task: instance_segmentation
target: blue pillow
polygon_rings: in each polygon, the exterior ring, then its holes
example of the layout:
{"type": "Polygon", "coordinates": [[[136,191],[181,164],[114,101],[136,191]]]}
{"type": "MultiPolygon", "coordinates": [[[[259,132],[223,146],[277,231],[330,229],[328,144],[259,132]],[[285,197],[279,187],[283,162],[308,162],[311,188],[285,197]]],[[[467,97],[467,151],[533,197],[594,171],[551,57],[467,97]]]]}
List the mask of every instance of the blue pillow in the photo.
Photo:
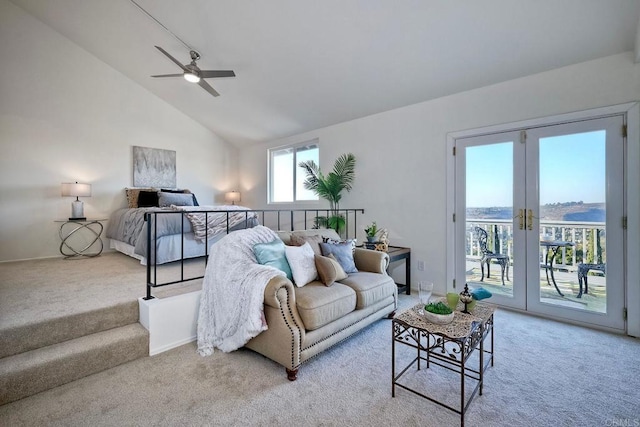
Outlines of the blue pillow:
{"type": "Polygon", "coordinates": [[[348,242],[338,243],[337,244],[320,242],[320,245],[323,257],[332,254],[347,274],[359,272],[356,267],[353,256],[353,248],[352,244],[349,240],[348,242]]]}
{"type": "Polygon", "coordinates": [[[470,291],[471,295],[472,295],[473,299],[478,300],[489,298],[492,296],[491,292],[490,292],[482,287],[480,287],[470,291]]]}
{"type": "Polygon", "coordinates": [[[284,272],[289,280],[293,280],[292,272],[289,264],[286,258],[284,243],[279,239],[275,239],[274,241],[267,243],[261,243],[253,245],[253,251],[259,264],[271,266],[284,272]]]}

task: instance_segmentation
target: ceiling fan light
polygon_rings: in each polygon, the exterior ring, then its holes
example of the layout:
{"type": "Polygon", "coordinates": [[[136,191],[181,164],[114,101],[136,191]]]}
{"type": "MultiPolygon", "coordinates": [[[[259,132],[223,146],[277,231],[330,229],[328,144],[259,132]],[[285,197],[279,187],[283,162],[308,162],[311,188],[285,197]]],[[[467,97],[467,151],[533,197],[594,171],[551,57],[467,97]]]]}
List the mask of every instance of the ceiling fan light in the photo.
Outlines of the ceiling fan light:
{"type": "Polygon", "coordinates": [[[183,77],[184,75],[185,80],[186,80],[192,83],[197,83],[200,81],[200,77],[194,73],[192,72],[185,71],[183,77]]]}

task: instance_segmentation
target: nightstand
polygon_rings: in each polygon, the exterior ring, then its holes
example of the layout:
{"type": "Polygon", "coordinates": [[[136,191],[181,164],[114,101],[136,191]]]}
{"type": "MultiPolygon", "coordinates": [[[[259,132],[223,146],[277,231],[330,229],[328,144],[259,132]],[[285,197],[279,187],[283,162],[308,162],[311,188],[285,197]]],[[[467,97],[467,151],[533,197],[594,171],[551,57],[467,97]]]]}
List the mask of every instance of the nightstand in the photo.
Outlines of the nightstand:
{"type": "Polygon", "coordinates": [[[389,246],[387,252],[390,260],[389,265],[393,262],[403,260],[405,260],[405,276],[406,284],[397,284],[399,292],[405,291],[406,295],[410,295],[411,291],[411,249],[406,247],[389,246]]]}
{"type": "Polygon", "coordinates": [[[66,258],[79,257],[94,257],[100,255],[103,250],[103,243],[100,237],[103,231],[103,225],[100,221],[106,221],[106,218],[88,218],[86,219],[65,219],[55,220],[54,222],[61,223],[59,231],[61,242],[59,250],[62,255],[66,258]]]}

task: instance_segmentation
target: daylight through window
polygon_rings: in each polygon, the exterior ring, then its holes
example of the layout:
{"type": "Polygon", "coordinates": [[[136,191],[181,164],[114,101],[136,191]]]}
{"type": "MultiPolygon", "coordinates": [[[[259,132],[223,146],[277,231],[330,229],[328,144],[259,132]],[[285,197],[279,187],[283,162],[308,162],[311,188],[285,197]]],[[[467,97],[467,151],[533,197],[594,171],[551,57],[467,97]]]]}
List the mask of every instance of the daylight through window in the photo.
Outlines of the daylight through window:
{"type": "Polygon", "coordinates": [[[300,162],[312,160],[319,164],[319,149],[317,140],[291,146],[278,148],[269,150],[269,203],[293,202],[302,201],[311,201],[318,200],[318,197],[311,191],[305,189],[303,184],[306,178],[305,171],[298,166],[300,162]]]}

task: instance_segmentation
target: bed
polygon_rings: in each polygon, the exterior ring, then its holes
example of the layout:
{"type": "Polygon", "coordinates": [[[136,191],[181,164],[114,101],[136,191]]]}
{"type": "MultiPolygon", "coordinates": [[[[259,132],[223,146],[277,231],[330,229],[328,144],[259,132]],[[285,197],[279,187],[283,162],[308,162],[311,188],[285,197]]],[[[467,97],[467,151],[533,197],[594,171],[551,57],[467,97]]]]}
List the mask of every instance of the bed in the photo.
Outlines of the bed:
{"type": "Polygon", "coordinates": [[[110,239],[110,247],[122,253],[140,260],[141,264],[147,265],[148,225],[144,218],[149,214],[152,237],[151,242],[155,241],[150,253],[151,261],[155,260],[155,264],[163,264],[184,259],[206,256],[206,247],[210,246],[229,232],[258,225],[257,215],[244,206],[232,205],[198,206],[195,196],[182,190],[178,193],[139,190],[135,191],[127,190],[128,208],[119,209],[112,213],[106,231],[106,237],[110,239]],[[139,206],[139,203],[152,206],[139,206]],[[165,197],[165,193],[170,195],[165,197]]]}

